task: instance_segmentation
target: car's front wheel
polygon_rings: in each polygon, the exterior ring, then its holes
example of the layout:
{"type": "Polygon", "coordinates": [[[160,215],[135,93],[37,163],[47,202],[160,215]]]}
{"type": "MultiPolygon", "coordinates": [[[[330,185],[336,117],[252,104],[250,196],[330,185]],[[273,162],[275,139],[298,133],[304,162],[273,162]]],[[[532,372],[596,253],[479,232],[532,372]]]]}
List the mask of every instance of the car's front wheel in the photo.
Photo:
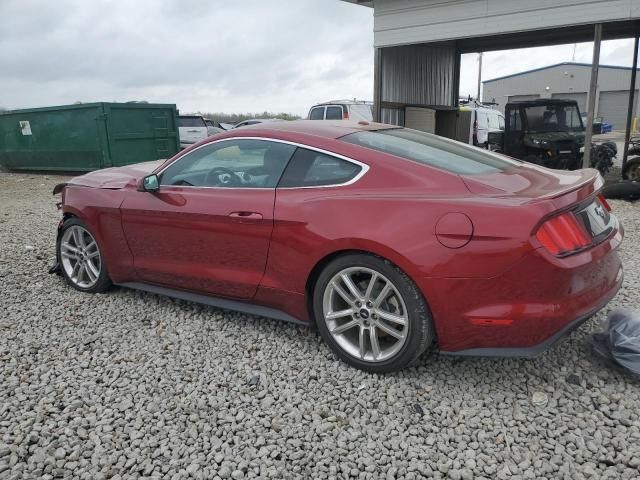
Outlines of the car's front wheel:
{"type": "Polygon", "coordinates": [[[80,219],[73,217],[65,220],[57,241],[57,259],[62,273],[68,284],[80,291],[95,293],[106,291],[111,285],[100,247],[94,236],[80,219]]]}
{"type": "Polygon", "coordinates": [[[408,276],[389,261],[372,255],[360,254],[350,254],[338,258],[327,265],[318,278],[314,291],[314,313],[319,330],[324,339],[339,357],[348,363],[365,371],[381,373],[399,370],[412,364],[433,344],[435,337],[431,316],[423,296],[408,276]]]}

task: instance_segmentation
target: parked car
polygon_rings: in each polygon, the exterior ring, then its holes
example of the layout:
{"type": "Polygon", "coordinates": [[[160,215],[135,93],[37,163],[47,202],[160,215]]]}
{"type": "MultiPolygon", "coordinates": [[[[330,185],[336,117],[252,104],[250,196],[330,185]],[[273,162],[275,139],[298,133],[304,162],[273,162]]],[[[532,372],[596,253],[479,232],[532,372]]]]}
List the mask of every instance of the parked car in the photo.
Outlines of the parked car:
{"type": "Polygon", "coordinates": [[[207,129],[207,136],[215,135],[216,134],[225,131],[225,129],[221,128],[218,123],[218,125],[212,120],[204,118],[207,129]]]}
{"type": "Polygon", "coordinates": [[[471,112],[471,117],[469,123],[469,139],[467,143],[489,149],[488,136],[489,132],[500,132],[505,130],[505,122],[504,117],[500,112],[482,104],[477,102],[471,102],[460,106],[460,112],[471,112]]]}
{"type": "Polygon", "coordinates": [[[443,355],[536,356],[605,306],[622,284],[622,267],[617,251],[623,236],[623,229],[600,195],[604,179],[594,170],[554,171],[420,131],[373,123],[296,121],[255,125],[226,132],[170,159],[89,173],[56,186],[53,194],[62,193],[62,212],[56,246],[59,270],[71,287],[86,293],[103,292],[113,284],[304,324],[316,324],[323,338],[341,359],[369,372],[387,372],[409,366],[436,344],[443,355]]]}
{"type": "Polygon", "coordinates": [[[255,125],[261,123],[277,122],[281,122],[285,120],[274,118],[255,118],[253,119],[248,119],[238,123],[231,128],[235,128],[233,129],[251,125],[255,125]]]}
{"type": "Polygon", "coordinates": [[[234,126],[234,124],[226,123],[222,123],[222,122],[218,124],[219,127],[224,130],[229,130],[233,128],[234,126]]]}
{"type": "Polygon", "coordinates": [[[349,100],[336,100],[315,105],[310,110],[307,119],[312,120],[352,120],[359,121],[359,120],[371,122],[373,120],[372,109],[372,102],[349,100]]]}
{"type": "Polygon", "coordinates": [[[183,149],[204,139],[209,136],[205,120],[202,116],[196,115],[179,115],[178,120],[180,143],[181,148],[183,149]]]}

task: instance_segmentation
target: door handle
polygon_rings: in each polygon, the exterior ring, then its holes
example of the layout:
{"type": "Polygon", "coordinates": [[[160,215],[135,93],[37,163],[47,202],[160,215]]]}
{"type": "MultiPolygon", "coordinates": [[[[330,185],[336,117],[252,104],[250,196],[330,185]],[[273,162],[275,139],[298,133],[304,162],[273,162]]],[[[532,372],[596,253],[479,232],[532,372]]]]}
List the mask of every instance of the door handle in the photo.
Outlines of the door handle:
{"type": "Polygon", "coordinates": [[[247,222],[258,221],[263,219],[263,215],[257,212],[245,211],[239,211],[237,212],[233,212],[229,214],[231,218],[241,222],[247,222]]]}

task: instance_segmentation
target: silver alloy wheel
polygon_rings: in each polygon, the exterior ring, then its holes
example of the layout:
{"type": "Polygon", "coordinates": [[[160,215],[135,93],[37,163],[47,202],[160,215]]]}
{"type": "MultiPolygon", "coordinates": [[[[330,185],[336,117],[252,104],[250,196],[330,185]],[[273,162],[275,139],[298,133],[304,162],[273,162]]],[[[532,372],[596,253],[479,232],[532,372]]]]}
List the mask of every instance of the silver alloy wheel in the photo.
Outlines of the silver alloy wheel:
{"type": "Polygon", "coordinates": [[[74,225],[64,231],[63,235],[60,242],[60,260],[67,276],[74,284],[82,288],[90,288],[95,285],[99,278],[102,266],[100,252],[96,241],[92,235],[84,228],[80,226],[74,225]]]}
{"type": "Polygon", "coordinates": [[[343,350],[354,357],[372,363],[387,360],[398,353],[407,340],[408,326],[409,320],[405,303],[397,288],[387,277],[372,269],[364,267],[350,267],[342,270],[332,277],[324,291],[323,300],[323,313],[325,322],[331,335],[343,350]]]}

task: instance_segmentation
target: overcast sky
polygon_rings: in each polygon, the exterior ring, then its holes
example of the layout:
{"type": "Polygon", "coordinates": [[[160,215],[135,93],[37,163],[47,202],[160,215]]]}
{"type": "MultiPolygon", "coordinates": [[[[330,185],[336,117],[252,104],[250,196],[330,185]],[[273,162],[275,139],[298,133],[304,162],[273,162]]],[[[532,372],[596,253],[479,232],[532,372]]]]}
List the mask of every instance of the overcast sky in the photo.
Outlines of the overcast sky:
{"type": "MultiPolygon", "coordinates": [[[[265,110],[305,115],[312,103],[337,98],[371,99],[373,86],[373,20],[372,9],[335,0],[187,0],[108,1],[104,0],[0,0],[0,107],[13,108],[56,105],[77,102],[146,100],[150,102],[175,103],[183,113],[195,111],[258,112],[265,110]]],[[[486,53],[483,62],[483,78],[487,79],[527,69],[573,59],[573,45],[486,53]]],[[[632,57],[632,40],[603,42],[600,63],[630,65],[632,57]]],[[[477,79],[477,55],[464,55],[461,69],[461,94],[474,93],[477,79]]],[[[591,44],[578,44],[575,61],[591,63],[591,44]]]]}

